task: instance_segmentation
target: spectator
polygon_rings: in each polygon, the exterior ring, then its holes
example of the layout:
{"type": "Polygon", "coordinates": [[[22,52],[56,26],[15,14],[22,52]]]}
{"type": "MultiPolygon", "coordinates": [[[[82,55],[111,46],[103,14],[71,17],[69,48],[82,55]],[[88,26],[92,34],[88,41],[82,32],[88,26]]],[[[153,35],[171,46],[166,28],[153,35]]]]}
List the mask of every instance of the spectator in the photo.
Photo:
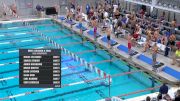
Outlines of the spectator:
{"type": "Polygon", "coordinates": [[[143,52],[146,52],[148,48],[149,49],[151,47],[150,44],[150,40],[148,39],[146,39],[146,41],[144,45],[143,52]]]}
{"type": "Polygon", "coordinates": [[[156,29],[154,33],[154,37],[153,41],[156,42],[157,42],[157,41],[159,37],[159,29],[157,29],[157,31],[156,29]]]}
{"type": "Polygon", "coordinates": [[[160,40],[162,41],[160,43],[164,45],[167,43],[167,38],[165,34],[164,33],[160,40]]]}
{"type": "Polygon", "coordinates": [[[165,18],[165,13],[164,11],[160,17],[160,22],[164,20],[165,18]]]}
{"type": "Polygon", "coordinates": [[[151,99],[148,95],[146,98],[146,101],[151,101],[151,99]]]}
{"type": "Polygon", "coordinates": [[[167,94],[168,92],[168,85],[167,87],[166,83],[162,83],[164,84],[160,87],[159,92],[161,94],[167,94]]]}
{"type": "Polygon", "coordinates": [[[93,16],[94,14],[94,8],[92,6],[89,12],[89,15],[88,16],[90,20],[93,16]]]}
{"type": "Polygon", "coordinates": [[[173,101],[180,101],[180,89],[178,90],[177,91],[175,96],[175,100],[173,101]]]}
{"type": "MultiPolygon", "coordinates": [[[[175,51],[175,55],[173,56],[173,60],[172,65],[175,65],[177,60],[179,61],[180,57],[180,48],[178,47],[179,48],[175,51]]],[[[180,64],[179,62],[179,66],[180,68],[180,64]]]]}
{"type": "Polygon", "coordinates": [[[171,96],[170,98],[169,94],[167,94],[162,98],[167,101],[172,101],[171,96]]]}
{"type": "Polygon", "coordinates": [[[174,33],[175,33],[175,29],[177,25],[176,24],[176,19],[174,19],[171,23],[171,31],[169,32],[174,33]]]}
{"type": "Polygon", "coordinates": [[[114,13],[115,18],[118,19],[120,15],[120,13],[118,9],[117,7],[114,13]]]}
{"type": "Polygon", "coordinates": [[[174,33],[172,33],[169,38],[168,43],[169,41],[170,47],[171,49],[175,48],[175,45],[176,37],[174,33]]]}
{"type": "Polygon", "coordinates": [[[115,27],[116,31],[115,29],[115,36],[118,38],[119,35],[123,34],[122,31],[122,22],[120,21],[118,21],[115,27]]]}
{"type": "Polygon", "coordinates": [[[136,25],[135,32],[134,30],[133,38],[135,42],[139,39],[142,32],[141,33],[141,29],[139,25],[136,25]]]}
{"type": "Polygon", "coordinates": [[[86,4],[86,14],[89,15],[90,9],[90,5],[88,4],[86,4]]]}
{"type": "Polygon", "coordinates": [[[162,94],[159,93],[157,97],[157,101],[161,101],[162,99],[162,94]]]}
{"type": "Polygon", "coordinates": [[[145,13],[144,9],[141,9],[140,12],[141,17],[143,20],[145,13]]]}
{"type": "Polygon", "coordinates": [[[14,14],[17,14],[17,8],[16,4],[12,4],[14,5],[11,5],[11,9],[14,14]]]}

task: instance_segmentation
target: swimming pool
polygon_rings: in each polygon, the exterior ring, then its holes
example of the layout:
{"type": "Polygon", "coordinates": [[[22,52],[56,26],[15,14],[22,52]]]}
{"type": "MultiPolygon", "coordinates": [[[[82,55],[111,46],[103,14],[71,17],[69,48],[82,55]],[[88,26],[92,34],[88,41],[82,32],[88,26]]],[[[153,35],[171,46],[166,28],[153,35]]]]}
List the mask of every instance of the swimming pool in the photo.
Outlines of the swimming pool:
{"type": "MultiPolygon", "coordinates": [[[[52,39],[55,42],[59,44],[64,48],[69,51],[75,54],[79,57],[90,63],[96,62],[100,62],[105,60],[114,59],[110,62],[104,62],[95,64],[93,65],[108,74],[112,75],[137,70],[136,68],[128,66],[126,62],[122,61],[109,53],[105,50],[101,49],[94,51],[88,51],[91,50],[95,50],[95,45],[87,40],[82,42],[83,39],[74,32],[50,20],[41,20],[37,21],[32,21],[28,22],[29,26],[23,26],[26,25],[22,22],[10,23],[1,25],[0,36],[0,69],[0,79],[14,77],[9,79],[0,81],[0,98],[4,98],[8,96],[17,96],[7,100],[13,100],[11,101],[32,100],[36,101],[43,100],[59,100],[59,101],[63,100],[72,101],[70,100],[81,101],[92,101],[109,97],[123,94],[145,89],[154,86],[160,85],[161,83],[157,81],[153,83],[150,76],[142,72],[137,72],[132,74],[120,76],[112,78],[110,88],[106,80],[97,80],[90,82],[86,82],[82,84],[74,85],[66,87],[53,89],[48,90],[23,96],[18,96],[20,94],[33,91],[41,90],[44,88],[19,88],[18,83],[19,83],[18,74],[19,74],[18,56],[19,55],[18,50],[20,48],[58,48],[53,44],[43,38],[38,32],[42,33],[45,36],[52,39]]],[[[91,71],[84,66],[78,61],[72,57],[62,52],[62,68],[61,66],[62,74],[62,85],[74,83],[93,79],[99,77],[98,73],[91,71]],[[71,66],[75,66],[72,69],[71,66]]],[[[149,91],[129,96],[125,96],[124,99],[130,98],[144,94],[150,93],[153,91],[149,91]]]]}

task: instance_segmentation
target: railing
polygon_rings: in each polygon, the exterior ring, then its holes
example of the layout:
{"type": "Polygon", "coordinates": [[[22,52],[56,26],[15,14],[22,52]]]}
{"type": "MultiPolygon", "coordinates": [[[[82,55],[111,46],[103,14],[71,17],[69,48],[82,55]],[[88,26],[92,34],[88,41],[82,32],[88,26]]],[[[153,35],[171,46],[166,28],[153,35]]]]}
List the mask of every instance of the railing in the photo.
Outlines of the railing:
{"type": "Polygon", "coordinates": [[[101,101],[123,101],[118,99],[120,99],[124,97],[132,95],[137,94],[144,92],[155,90],[161,87],[161,85],[158,86],[149,88],[148,88],[141,90],[140,90],[133,92],[128,93],[116,96],[116,97],[113,98],[116,100],[112,100],[112,98],[108,98],[100,100],[101,101]]]}

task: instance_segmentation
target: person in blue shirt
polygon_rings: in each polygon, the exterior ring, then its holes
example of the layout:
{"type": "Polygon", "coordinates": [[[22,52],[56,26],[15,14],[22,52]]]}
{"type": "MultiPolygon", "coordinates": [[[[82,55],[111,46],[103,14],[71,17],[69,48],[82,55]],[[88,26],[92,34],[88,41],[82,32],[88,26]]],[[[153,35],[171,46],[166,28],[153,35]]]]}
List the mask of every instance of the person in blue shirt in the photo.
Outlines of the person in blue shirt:
{"type": "Polygon", "coordinates": [[[79,19],[79,25],[80,33],[83,34],[83,29],[82,20],[82,16],[80,16],[79,19]]]}
{"type": "Polygon", "coordinates": [[[161,94],[167,94],[168,92],[168,85],[167,87],[166,83],[162,83],[164,84],[160,87],[159,92],[161,94]]]}
{"type": "Polygon", "coordinates": [[[90,7],[90,5],[88,4],[86,4],[86,14],[89,15],[90,7]]]}

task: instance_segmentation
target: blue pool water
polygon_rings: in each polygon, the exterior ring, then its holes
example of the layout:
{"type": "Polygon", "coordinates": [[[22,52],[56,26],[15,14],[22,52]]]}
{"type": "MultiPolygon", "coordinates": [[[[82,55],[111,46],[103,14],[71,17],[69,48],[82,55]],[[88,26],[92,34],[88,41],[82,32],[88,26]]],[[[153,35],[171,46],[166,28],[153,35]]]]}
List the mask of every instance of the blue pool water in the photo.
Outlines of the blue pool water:
{"type": "MultiPolygon", "coordinates": [[[[46,40],[42,39],[42,37],[33,30],[32,31],[32,26],[40,31],[40,32],[49,37],[62,46],[66,49],[72,52],[80,52],[95,49],[93,44],[88,41],[82,44],[81,43],[73,45],[69,43],[76,42],[81,42],[82,38],[70,30],[62,26],[57,24],[50,20],[44,20],[40,21],[27,22],[31,25],[29,26],[24,26],[22,22],[10,23],[1,25],[0,36],[0,78],[5,78],[19,75],[19,63],[18,65],[19,56],[18,49],[22,48],[56,48],[46,40]],[[72,35],[68,37],[60,38],[68,35],[72,35]],[[63,45],[68,44],[70,45],[63,45]]],[[[75,85],[62,88],[59,88],[38,93],[31,94],[24,96],[16,97],[12,99],[6,99],[12,101],[32,101],[30,100],[37,101],[45,100],[52,101],[59,101],[63,100],[72,101],[93,101],[104,98],[109,97],[109,91],[111,96],[115,96],[136,91],[141,90],[152,87],[152,82],[150,78],[147,74],[138,72],[133,74],[116,77],[112,78],[112,82],[110,86],[110,92],[109,87],[105,82],[107,81],[103,80],[94,81],[90,83],[84,83],[79,85],[75,85]]],[[[91,71],[85,68],[85,66],[78,66],[81,64],[71,57],[67,55],[62,52],[62,68],[61,66],[62,72],[62,85],[69,84],[86,80],[89,80],[100,77],[97,73],[91,71]],[[71,68],[67,66],[76,66],[78,67],[71,68]]],[[[10,80],[0,81],[0,98],[4,98],[8,96],[11,96],[27,92],[43,89],[44,88],[19,88],[19,78],[15,78],[10,80]]],[[[97,64],[95,66],[107,73],[111,75],[127,72],[130,70],[126,63],[112,56],[116,61],[97,64]]],[[[103,50],[99,50],[95,52],[88,52],[81,54],[76,54],[81,58],[89,62],[96,62],[110,59],[111,55],[107,52],[103,50]]],[[[144,94],[150,93],[153,91],[145,92],[129,96],[123,97],[124,99],[133,97],[138,96],[144,94]]],[[[159,82],[155,82],[155,86],[160,84],[159,82]]],[[[132,66],[132,71],[137,69],[132,66]]]]}

